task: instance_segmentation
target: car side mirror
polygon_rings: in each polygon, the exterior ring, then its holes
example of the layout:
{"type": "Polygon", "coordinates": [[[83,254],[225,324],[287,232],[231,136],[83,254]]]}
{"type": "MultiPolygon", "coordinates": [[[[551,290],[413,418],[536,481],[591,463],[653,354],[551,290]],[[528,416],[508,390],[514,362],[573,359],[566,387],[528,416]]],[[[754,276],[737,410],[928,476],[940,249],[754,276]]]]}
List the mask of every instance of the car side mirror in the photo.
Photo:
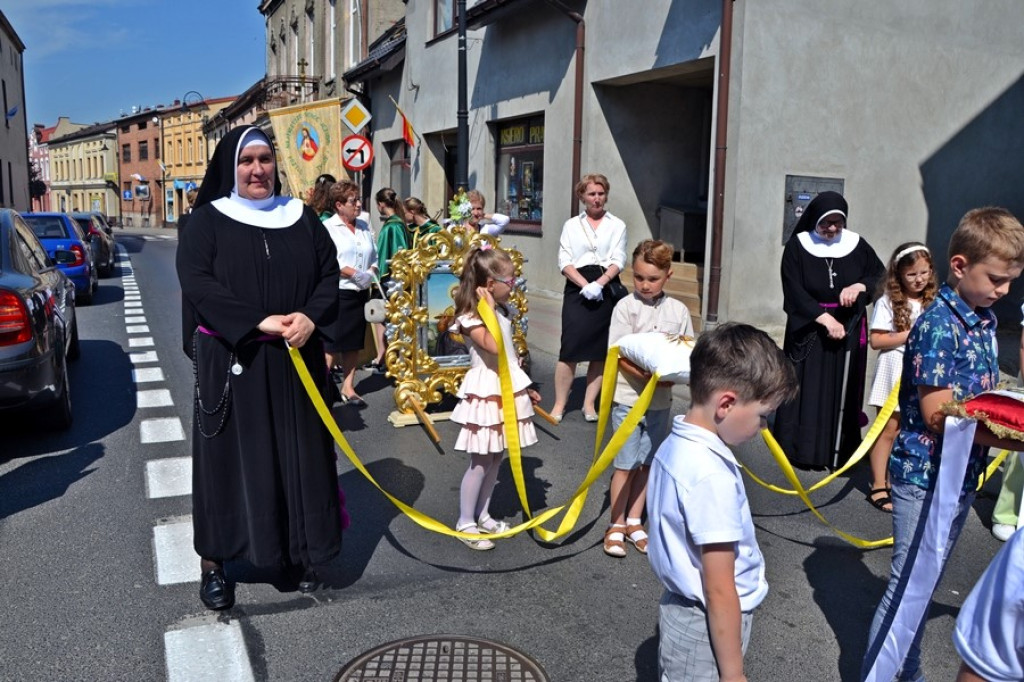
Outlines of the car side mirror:
{"type": "Polygon", "coordinates": [[[107,226],[103,228],[105,232],[109,235],[113,236],[113,228],[109,226],[107,226]]]}
{"type": "Polygon", "coordinates": [[[54,252],[54,260],[57,264],[62,265],[72,264],[77,260],[74,251],[59,249],[54,252]]]}

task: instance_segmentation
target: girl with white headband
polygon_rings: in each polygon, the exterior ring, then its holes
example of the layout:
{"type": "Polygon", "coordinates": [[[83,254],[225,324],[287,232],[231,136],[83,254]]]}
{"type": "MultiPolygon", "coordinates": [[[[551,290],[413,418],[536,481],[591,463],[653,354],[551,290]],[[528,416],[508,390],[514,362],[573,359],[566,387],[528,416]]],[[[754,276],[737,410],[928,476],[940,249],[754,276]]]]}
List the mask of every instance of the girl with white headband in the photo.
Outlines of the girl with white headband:
{"type": "MultiPolygon", "coordinates": [[[[880,409],[885,403],[902,370],[905,345],[912,326],[921,313],[934,299],[939,288],[931,255],[927,247],[919,242],[908,242],[897,247],[888,265],[886,275],[881,286],[881,296],[875,303],[871,320],[869,341],[872,348],[880,351],[868,403],[880,409]]],[[[899,429],[900,413],[897,405],[875,443],[869,455],[872,477],[867,499],[874,507],[889,514],[893,511],[888,479],[888,458],[899,429]]]]}

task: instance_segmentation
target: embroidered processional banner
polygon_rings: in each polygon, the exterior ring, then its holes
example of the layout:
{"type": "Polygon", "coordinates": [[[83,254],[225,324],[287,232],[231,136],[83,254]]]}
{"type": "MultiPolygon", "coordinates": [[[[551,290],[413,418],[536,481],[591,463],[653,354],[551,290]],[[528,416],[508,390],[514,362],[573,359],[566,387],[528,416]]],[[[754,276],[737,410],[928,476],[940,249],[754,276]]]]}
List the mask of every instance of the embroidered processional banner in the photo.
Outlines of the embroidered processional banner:
{"type": "Polygon", "coordinates": [[[305,199],[307,193],[319,175],[326,173],[339,177],[342,169],[341,146],[342,137],[339,99],[330,99],[271,110],[269,115],[276,140],[279,168],[286,175],[290,194],[296,198],[305,199]]]}

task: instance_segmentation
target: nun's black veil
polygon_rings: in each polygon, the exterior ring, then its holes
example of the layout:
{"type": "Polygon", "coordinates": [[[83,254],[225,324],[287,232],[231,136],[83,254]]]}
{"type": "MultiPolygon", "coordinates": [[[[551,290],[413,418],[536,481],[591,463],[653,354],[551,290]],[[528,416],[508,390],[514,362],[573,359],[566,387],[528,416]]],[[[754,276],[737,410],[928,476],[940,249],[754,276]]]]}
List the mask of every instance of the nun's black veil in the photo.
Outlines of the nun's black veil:
{"type": "Polygon", "coordinates": [[[803,232],[813,231],[820,220],[826,213],[837,210],[848,216],[848,204],[842,195],[833,191],[826,191],[817,195],[808,205],[795,226],[793,236],[803,232]]]}
{"type": "MultiPolygon", "coordinates": [[[[243,135],[252,130],[256,130],[262,138],[266,140],[266,135],[255,126],[245,125],[230,130],[221,140],[216,147],[199,190],[193,209],[194,210],[205,204],[224,197],[229,197],[235,185],[238,147],[243,135]]],[[[279,175],[275,165],[274,182],[274,195],[279,196],[282,188],[279,175]]]]}

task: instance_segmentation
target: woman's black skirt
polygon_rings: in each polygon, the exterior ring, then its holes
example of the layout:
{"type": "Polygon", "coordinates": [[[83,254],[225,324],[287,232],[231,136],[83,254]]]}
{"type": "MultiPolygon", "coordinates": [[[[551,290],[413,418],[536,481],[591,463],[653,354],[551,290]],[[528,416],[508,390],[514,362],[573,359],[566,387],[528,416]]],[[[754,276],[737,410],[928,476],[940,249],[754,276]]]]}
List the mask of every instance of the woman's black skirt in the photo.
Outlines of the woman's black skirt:
{"type": "MultiPolygon", "coordinates": [[[[604,360],[608,351],[608,335],[611,317],[616,303],[628,293],[616,274],[603,289],[603,297],[601,301],[591,301],[581,296],[581,288],[567,279],[564,291],[561,320],[561,338],[559,360],[567,362],[594,361],[604,360]]],[[[605,273],[603,267],[596,265],[589,265],[578,268],[578,272],[589,282],[593,282],[605,273]]]]}
{"type": "Polygon", "coordinates": [[[366,331],[366,323],[364,311],[364,305],[369,299],[369,290],[358,291],[338,289],[338,317],[332,329],[333,341],[325,342],[325,351],[333,353],[363,350],[366,331]]]}

